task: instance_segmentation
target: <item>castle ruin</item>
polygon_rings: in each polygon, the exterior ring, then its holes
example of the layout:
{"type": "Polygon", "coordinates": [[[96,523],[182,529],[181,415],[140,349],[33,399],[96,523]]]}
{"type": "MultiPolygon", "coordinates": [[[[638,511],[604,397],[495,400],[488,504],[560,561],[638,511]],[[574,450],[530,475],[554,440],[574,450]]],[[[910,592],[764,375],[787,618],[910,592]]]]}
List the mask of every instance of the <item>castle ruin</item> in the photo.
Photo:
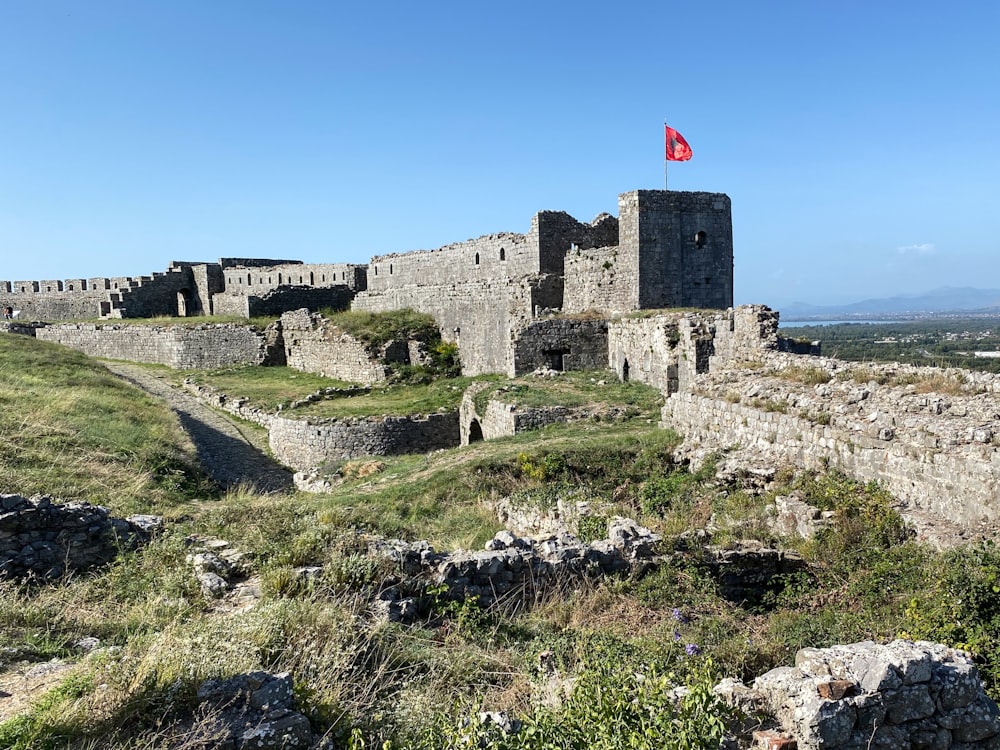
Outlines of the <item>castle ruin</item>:
{"type": "Polygon", "coordinates": [[[231,315],[241,317],[273,315],[300,308],[341,310],[349,308],[377,312],[409,308],[433,315],[445,340],[459,344],[465,374],[493,372],[516,375],[542,365],[560,369],[589,366],[606,358],[606,344],[594,345],[594,336],[601,337],[601,326],[566,319],[604,318],[637,310],[678,307],[727,309],[733,305],[733,248],[730,198],[720,193],[638,190],[619,195],[619,218],[604,213],[587,225],[562,212],[542,211],[534,216],[527,234],[498,233],[432,250],[374,256],[368,264],[308,264],[290,260],[223,258],[216,263],[173,261],[166,272],[140,277],[0,282],[0,305],[20,310],[19,320],[74,320],[171,316],[231,315]]]}

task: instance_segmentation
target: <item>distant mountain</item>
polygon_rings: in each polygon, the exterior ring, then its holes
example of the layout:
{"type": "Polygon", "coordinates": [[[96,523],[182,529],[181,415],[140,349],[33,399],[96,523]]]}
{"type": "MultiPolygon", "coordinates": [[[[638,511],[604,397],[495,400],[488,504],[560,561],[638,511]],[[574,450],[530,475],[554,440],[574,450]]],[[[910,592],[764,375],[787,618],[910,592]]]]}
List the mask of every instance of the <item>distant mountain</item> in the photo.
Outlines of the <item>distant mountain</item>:
{"type": "Polygon", "coordinates": [[[814,305],[797,301],[780,309],[782,321],[827,319],[876,318],[882,317],[899,318],[904,316],[934,313],[995,313],[1000,315],[1000,289],[980,289],[969,287],[941,287],[921,294],[896,296],[887,298],[869,299],[854,303],[834,305],[814,305]]]}

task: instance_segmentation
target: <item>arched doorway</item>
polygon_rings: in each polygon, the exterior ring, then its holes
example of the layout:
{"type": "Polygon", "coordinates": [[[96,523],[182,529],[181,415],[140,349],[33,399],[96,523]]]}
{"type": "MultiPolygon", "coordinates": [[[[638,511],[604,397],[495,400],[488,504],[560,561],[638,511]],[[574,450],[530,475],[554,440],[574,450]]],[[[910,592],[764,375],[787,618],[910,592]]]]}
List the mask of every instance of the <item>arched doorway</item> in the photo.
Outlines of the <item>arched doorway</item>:
{"type": "Polygon", "coordinates": [[[621,377],[622,382],[628,382],[630,375],[630,366],[627,358],[623,361],[621,377]]]}
{"type": "Polygon", "coordinates": [[[191,293],[189,289],[184,288],[177,292],[177,313],[178,317],[186,317],[194,315],[196,312],[194,302],[191,293]]]}
{"type": "Polygon", "coordinates": [[[473,419],[469,425],[469,429],[468,440],[469,444],[484,440],[481,425],[477,419],[473,419]]]}

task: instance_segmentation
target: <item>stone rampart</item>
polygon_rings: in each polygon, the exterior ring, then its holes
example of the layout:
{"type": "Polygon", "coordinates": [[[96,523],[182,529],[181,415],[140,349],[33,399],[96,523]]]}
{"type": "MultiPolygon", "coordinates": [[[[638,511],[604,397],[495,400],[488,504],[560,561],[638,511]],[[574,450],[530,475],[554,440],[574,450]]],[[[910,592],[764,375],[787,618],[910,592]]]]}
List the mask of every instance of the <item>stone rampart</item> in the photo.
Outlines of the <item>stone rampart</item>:
{"type": "Polygon", "coordinates": [[[113,560],[123,550],[149,539],[148,533],[139,525],[128,520],[113,518],[105,508],[84,503],[72,502],[61,505],[53,503],[50,496],[23,497],[15,494],[0,495],[0,578],[14,578],[35,577],[47,580],[56,580],[68,572],[87,569],[113,560]]]}
{"type": "Polygon", "coordinates": [[[259,365],[271,363],[274,336],[253,327],[228,324],[204,324],[191,327],[80,323],[48,326],[36,330],[36,338],[62,344],[91,356],[167,365],[179,369],[207,369],[238,365],[259,365]]]}
{"type": "MultiPolygon", "coordinates": [[[[984,691],[972,657],[968,653],[930,642],[897,640],[885,645],[864,642],[821,649],[807,648],[796,653],[795,667],[779,667],[755,679],[753,691],[766,709],[773,713],[800,750],[898,750],[905,748],[984,750],[997,747],[1000,733],[1000,711],[984,691]]],[[[769,747],[788,747],[774,743],[769,747]]]]}
{"type": "Polygon", "coordinates": [[[878,481],[909,506],[969,527],[1000,522],[1000,377],[987,373],[892,365],[859,365],[827,359],[771,352],[756,368],[736,367],[698,376],[692,392],[679,392],[667,399],[662,411],[663,424],[685,435],[685,448],[697,453],[738,447],[738,454],[751,464],[788,464],[809,468],[835,467],[862,481],[878,481]]]}
{"type": "Polygon", "coordinates": [[[458,446],[460,441],[459,423],[457,411],[424,415],[394,416],[364,419],[296,419],[277,415],[270,421],[269,440],[272,452],[280,462],[298,471],[304,471],[345,460],[369,456],[421,453],[458,446]]]}
{"type": "Polygon", "coordinates": [[[343,286],[352,291],[362,291],[366,285],[366,266],[361,264],[307,264],[297,261],[254,261],[250,259],[221,259],[226,290],[232,293],[262,296],[283,286],[303,286],[311,288],[321,288],[343,286]]]}

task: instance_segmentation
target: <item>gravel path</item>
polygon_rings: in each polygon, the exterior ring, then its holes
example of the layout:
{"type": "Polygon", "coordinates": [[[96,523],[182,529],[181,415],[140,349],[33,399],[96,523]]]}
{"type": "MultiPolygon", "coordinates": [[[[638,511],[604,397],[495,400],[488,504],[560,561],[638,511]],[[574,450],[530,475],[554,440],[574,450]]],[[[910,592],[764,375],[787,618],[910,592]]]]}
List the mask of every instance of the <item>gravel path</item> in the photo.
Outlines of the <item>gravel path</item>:
{"type": "Polygon", "coordinates": [[[177,413],[181,425],[193,442],[203,469],[224,489],[244,483],[260,493],[282,492],[293,489],[292,474],[267,456],[261,443],[250,430],[241,430],[238,423],[200,403],[192,396],[176,389],[154,374],[140,367],[120,362],[105,362],[111,372],[154,396],[162,399],[177,413]]]}

